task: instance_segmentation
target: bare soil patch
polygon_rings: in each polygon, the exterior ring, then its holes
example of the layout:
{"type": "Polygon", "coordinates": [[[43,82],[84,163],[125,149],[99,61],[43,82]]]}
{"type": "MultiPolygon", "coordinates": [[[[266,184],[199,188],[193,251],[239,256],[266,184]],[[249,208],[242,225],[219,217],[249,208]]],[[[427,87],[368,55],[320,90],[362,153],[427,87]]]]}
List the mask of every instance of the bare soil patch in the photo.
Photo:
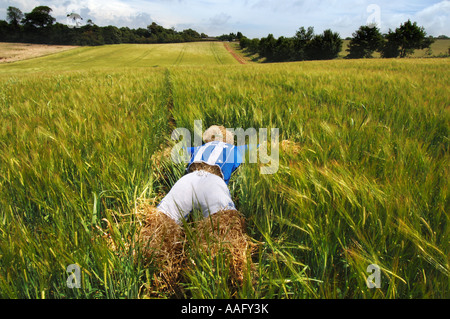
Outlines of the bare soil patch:
{"type": "Polygon", "coordinates": [[[8,43],[0,42],[0,63],[14,62],[17,61],[33,58],[55,53],[72,49],[78,46],[60,45],[45,45],[39,44],[17,43],[8,43]]]}
{"type": "Polygon", "coordinates": [[[230,47],[228,43],[224,42],[224,45],[227,51],[241,64],[246,64],[246,61],[240,56],[230,47]]]}

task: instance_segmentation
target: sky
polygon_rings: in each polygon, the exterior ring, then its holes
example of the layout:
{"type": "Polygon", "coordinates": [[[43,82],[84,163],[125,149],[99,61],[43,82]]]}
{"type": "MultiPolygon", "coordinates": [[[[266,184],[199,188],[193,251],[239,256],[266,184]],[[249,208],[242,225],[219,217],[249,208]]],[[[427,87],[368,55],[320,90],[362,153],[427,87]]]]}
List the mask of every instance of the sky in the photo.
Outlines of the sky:
{"type": "Polygon", "coordinates": [[[53,9],[51,14],[59,23],[70,24],[66,14],[77,13],[83,18],[82,24],[90,19],[99,26],[113,25],[118,27],[143,28],[154,22],[167,28],[175,28],[178,32],[189,28],[214,36],[240,31],[249,38],[261,38],[271,33],[276,37],[282,36],[291,37],[301,27],[313,27],[316,34],[328,28],[340,34],[343,38],[351,36],[360,26],[370,23],[377,23],[383,33],[396,28],[409,19],[424,27],[428,35],[438,36],[443,34],[450,37],[450,0],[342,0],[212,0],[43,0],[0,0],[0,20],[6,20],[6,11],[9,6],[17,7],[24,13],[30,12],[35,6],[46,5],[53,9]]]}

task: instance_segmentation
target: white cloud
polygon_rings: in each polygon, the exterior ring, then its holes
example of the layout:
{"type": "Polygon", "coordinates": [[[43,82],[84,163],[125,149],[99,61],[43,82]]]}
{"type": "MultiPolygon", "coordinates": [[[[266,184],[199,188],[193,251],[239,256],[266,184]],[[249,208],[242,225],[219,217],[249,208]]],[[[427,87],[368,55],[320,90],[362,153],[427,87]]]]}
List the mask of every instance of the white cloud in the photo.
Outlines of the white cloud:
{"type": "Polygon", "coordinates": [[[211,25],[223,25],[225,24],[230,20],[231,16],[227,14],[222,12],[222,13],[214,15],[214,16],[209,19],[211,25]]]}
{"type": "MultiPolygon", "coordinates": [[[[135,4],[121,0],[68,0],[64,1],[50,0],[43,1],[31,0],[12,0],[5,4],[6,0],[0,0],[0,10],[4,9],[4,14],[6,17],[6,7],[13,6],[18,8],[24,13],[29,12],[35,7],[41,5],[49,6],[52,10],[51,15],[56,18],[59,23],[67,23],[67,14],[73,13],[79,13],[85,23],[88,19],[92,19],[97,25],[115,25],[119,27],[123,26],[138,27],[144,27],[152,22],[150,15],[146,13],[143,9],[142,3],[135,4]]],[[[0,19],[2,19],[2,12],[0,12],[0,19]]]]}
{"type": "Polygon", "coordinates": [[[70,0],[62,3],[59,1],[55,1],[55,4],[51,6],[55,17],[62,17],[72,12],[79,13],[83,12],[85,16],[82,16],[84,20],[91,19],[98,25],[108,25],[110,24],[120,26],[122,26],[133,23],[133,18],[140,14],[140,8],[135,8],[121,0],[70,0]]]}
{"type": "Polygon", "coordinates": [[[212,35],[240,31],[250,37],[261,37],[273,32],[274,36],[292,36],[299,27],[313,26],[317,34],[328,28],[340,33],[342,37],[349,36],[362,25],[366,24],[369,13],[367,9],[370,4],[376,3],[381,8],[381,18],[382,32],[386,32],[390,28],[394,29],[409,18],[425,28],[428,34],[434,35],[445,34],[449,35],[448,24],[450,20],[450,1],[428,0],[314,0],[240,0],[101,0],[0,0],[0,19],[5,19],[7,6],[16,6],[24,12],[28,12],[38,5],[46,5],[54,9],[52,14],[60,23],[66,23],[66,14],[73,12],[79,13],[85,21],[90,18],[98,25],[110,25],[135,27],[144,27],[154,21],[168,28],[175,27],[178,31],[188,27],[212,35]]]}
{"type": "Polygon", "coordinates": [[[433,5],[422,10],[416,14],[417,21],[419,25],[423,25],[428,34],[438,35],[445,34],[449,35],[450,27],[449,29],[450,15],[450,1],[443,1],[433,5]]]}

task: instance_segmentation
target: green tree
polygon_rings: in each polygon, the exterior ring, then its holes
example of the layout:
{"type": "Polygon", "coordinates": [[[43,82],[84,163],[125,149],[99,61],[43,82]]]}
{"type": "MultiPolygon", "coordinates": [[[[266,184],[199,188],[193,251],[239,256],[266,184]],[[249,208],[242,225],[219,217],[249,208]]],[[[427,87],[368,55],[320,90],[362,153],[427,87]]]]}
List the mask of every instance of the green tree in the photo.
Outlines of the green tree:
{"type": "Polygon", "coordinates": [[[243,49],[247,48],[250,42],[250,39],[246,38],[248,37],[243,36],[239,41],[240,47],[243,49]]]}
{"type": "MultiPolygon", "coordinates": [[[[197,39],[201,38],[200,34],[196,31],[192,29],[187,29],[182,31],[181,35],[185,41],[193,41],[197,39]]],[[[175,30],[174,33],[175,34],[176,34],[175,30]]]]}
{"type": "Polygon", "coordinates": [[[25,18],[21,21],[23,22],[25,26],[29,27],[42,28],[49,26],[50,26],[57,20],[51,16],[50,13],[52,10],[50,7],[46,6],[38,6],[33,9],[31,13],[25,13],[25,18]]]}
{"type": "Polygon", "coordinates": [[[163,27],[159,25],[154,22],[152,22],[152,24],[147,26],[147,28],[151,34],[156,35],[158,35],[164,32],[164,27],[163,27]]]}
{"type": "Polygon", "coordinates": [[[293,39],[291,38],[287,38],[282,36],[277,39],[277,40],[275,44],[273,55],[273,60],[276,61],[292,61],[294,58],[294,50],[293,39]]]}
{"type": "Polygon", "coordinates": [[[259,42],[259,54],[262,56],[267,58],[270,62],[273,58],[275,48],[277,40],[274,38],[273,34],[269,34],[266,38],[261,38],[259,42]]]}
{"type": "Polygon", "coordinates": [[[15,7],[9,6],[7,9],[7,20],[12,26],[17,27],[19,26],[19,24],[23,18],[23,14],[21,10],[15,7]]]}
{"type": "Polygon", "coordinates": [[[356,32],[352,34],[354,36],[350,41],[348,49],[345,51],[349,52],[346,58],[372,58],[373,52],[381,50],[384,43],[383,37],[379,29],[375,26],[370,25],[368,26],[361,26],[356,32]]]}
{"type": "Polygon", "coordinates": [[[135,43],[136,41],[136,37],[132,30],[130,28],[126,27],[125,27],[120,28],[120,29],[122,36],[122,43],[135,43]]]}
{"type": "Polygon", "coordinates": [[[0,41],[7,41],[9,40],[9,36],[11,32],[11,27],[9,23],[8,25],[8,22],[4,20],[0,20],[0,41]]]}
{"type": "Polygon", "coordinates": [[[35,8],[29,13],[25,13],[25,18],[21,21],[23,22],[25,26],[31,26],[37,28],[43,28],[49,26],[50,26],[57,20],[50,15],[50,14],[53,10],[50,8],[46,6],[40,6],[35,8]]]}
{"type": "Polygon", "coordinates": [[[415,49],[422,49],[429,48],[434,41],[431,37],[426,37],[426,33],[423,27],[419,27],[416,22],[412,23],[409,19],[408,21],[400,25],[401,26],[394,31],[390,30],[385,37],[387,41],[384,46],[382,52],[382,57],[395,57],[400,56],[400,58],[403,58],[414,53],[415,49]]]}
{"type": "Polygon", "coordinates": [[[381,50],[381,56],[384,58],[395,58],[399,56],[400,52],[398,43],[397,39],[397,35],[396,33],[389,30],[389,32],[384,36],[385,40],[381,50]]]}
{"type": "Polygon", "coordinates": [[[231,42],[236,40],[237,36],[236,34],[232,33],[228,34],[224,34],[220,36],[217,37],[218,40],[223,41],[229,41],[231,42]]]}
{"type": "Polygon", "coordinates": [[[52,44],[71,44],[75,42],[76,33],[77,29],[69,28],[66,24],[56,23],[52,25],[51,29],[45,32],[46,36],[45,43],[52,44]]]}
{"type": "Polygon", "coordinates": [[[114,26],[109,25],[111,26],[103,27],[102,30],[102,34],[104,41],[105,44],[118,44],[122,42],[121,35],[122,37],[121,30],[114,26]]]}
{"type": "Polygon", "coordinates": [[[77,42],[74,44],[81,45],[87,45],[91,46],[100,45],[106,44],[103,37],[102,30],[99,26],[95,25],[88,25],[90,24],[83,26],[80,28],[81,33],[77,39],[77,42]]]}
{"type": "Polygon", "coordinates": [[[251,39],[248,45],[248,48],[250,52],[256,53],[258,51],[259,45],[260,40],[258,38],[255,38],[251,39]]]}
{"type": "Polygon", "coordinates": [[[342,48],[342,44],[343,42],[338,33],[333,32],[329,28],[321,34],[315,35],[307,45],[305,50],[308,60],[316,60],[333,59],[337,57],[342,48]]]}
{"type": "Polygon", "coordinates": [[[307,30],[303,27],[302,27],[297,31],[293,39],[293,41],[294,59],[298,61],[306,60],[307,59],[306,48],[307,46],[314,36],[314,28],[310,26],[307,30]]]}

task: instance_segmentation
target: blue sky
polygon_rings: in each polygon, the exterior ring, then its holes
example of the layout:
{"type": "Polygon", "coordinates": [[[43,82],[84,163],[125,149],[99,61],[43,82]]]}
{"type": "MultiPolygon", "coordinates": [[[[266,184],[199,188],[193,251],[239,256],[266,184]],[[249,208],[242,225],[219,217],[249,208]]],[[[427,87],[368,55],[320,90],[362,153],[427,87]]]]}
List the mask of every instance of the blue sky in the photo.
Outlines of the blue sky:
{"type": "Polygon", "coordinates": [[[424,27],[429,35],[437,36],[443,34],[450,36],[450,1],[434,0],[425,1],[411,0],[333,0],[329,1],[319,0],[227,0],[64,0],[60,1],[52,0],[0,0],[0,19],[6,19],[6,10],[8,6],[15,6],[24,12],[29,12],[38,5],[47,5],[53,9],[52,15],[61,23],[70,23],[65,16],[74,11],[82,16],[84,21],[91,19],[98,25],[103,26],[107,25],[126,26],[132,28],[145,27],[151,23],[155,22],[168,28],[173,26],[177,31],[189,28],[214,36],[227,33],[240,31],[250,38],[267,36],[268,33],[273,33],[275,37],[284,36],[293,36],[300,26],[313,26],[317,34],[328,28],[340,33],[343,38],[349,36],[362,25],[372,22],[378,22],[382,32],[387,32],[389,28],[394,29],[409,18],[424,27]]]}

